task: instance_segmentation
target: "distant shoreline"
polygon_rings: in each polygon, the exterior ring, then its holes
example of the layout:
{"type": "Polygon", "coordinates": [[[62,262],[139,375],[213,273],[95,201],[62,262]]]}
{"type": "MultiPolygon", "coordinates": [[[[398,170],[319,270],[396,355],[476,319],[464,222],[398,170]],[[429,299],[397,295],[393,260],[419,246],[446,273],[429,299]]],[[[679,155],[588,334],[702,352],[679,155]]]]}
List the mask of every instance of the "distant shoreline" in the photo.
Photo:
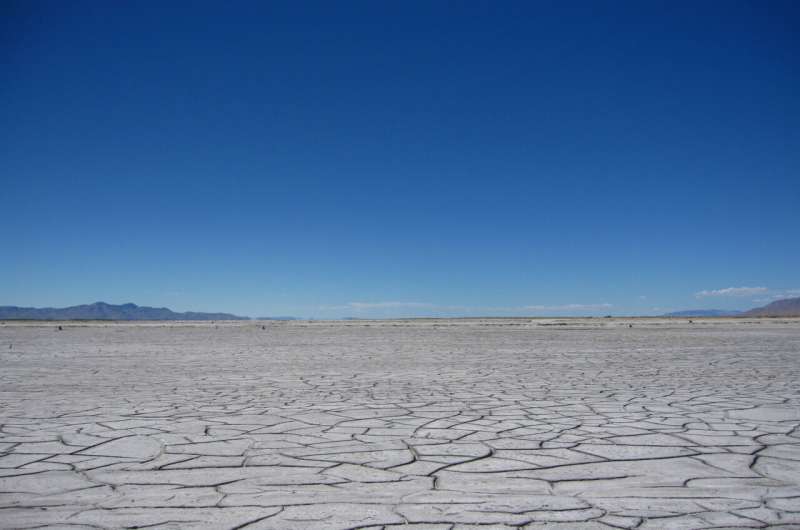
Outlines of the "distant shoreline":
{"type": "Polygon", "coordinates": [[[381,322],[426,322],[449,321],[500,321],[504,320],[517,321],[581,321],[585,320],[602,321],[637,320],[696,321],[737,320],[751,320],[800,319],[800,315],[755,315],[709,316],[684,317],[668,316],[616,315],[611,317],[581,316],[480,316],[458,317],[412,317],[378,318],[303,319],[299,318],[290,320],[282,319],[220,319],[216,320],[170,319],[20,319],[9,318],[0,319],[0,324],[14,324],[18,323],[41,324],[63,323],[86,324],[105,324],[114,323],[137,324],[195,324],[193,325],[232,323],[247,325],[267,322],[284,324],[317,322],[318,323],[331,322],[356,324],[360,323],[381,322]]]}

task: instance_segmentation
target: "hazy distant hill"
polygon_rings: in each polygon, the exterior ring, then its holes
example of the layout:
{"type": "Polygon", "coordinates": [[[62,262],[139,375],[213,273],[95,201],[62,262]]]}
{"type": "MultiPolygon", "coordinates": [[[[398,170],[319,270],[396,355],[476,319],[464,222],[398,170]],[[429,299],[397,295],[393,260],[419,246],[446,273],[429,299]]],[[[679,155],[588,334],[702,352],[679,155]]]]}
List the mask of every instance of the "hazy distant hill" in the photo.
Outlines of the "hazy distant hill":
{"type": "Polygon", "coordinates": [[[35,320],[247,320],[248,318],[225,313],[213,313],[191,312],[180,313],[174,312],[167,308],[157,308],[141,306],[131,303],[119,305],[114,305],[101,302],[91,304],[74,306],[63,308],[28,308],[12,306],[0,306],[0,320],[18,320],[22,319],[35,320]]]}
{"type": "Polygon", "coordinates": [[[667,313],[662,316],[671,317],[710,317],[733,316],[741,315],[742,311],[712,309],[700,309],[696,310],[687,310],[667,313]]]}
{"type": "Polygon", "coordinates": [[[800,297],[793,298],[778,300],[762,307],[752,309],[743,313],[746,316],[800,316],[800,297]]]}

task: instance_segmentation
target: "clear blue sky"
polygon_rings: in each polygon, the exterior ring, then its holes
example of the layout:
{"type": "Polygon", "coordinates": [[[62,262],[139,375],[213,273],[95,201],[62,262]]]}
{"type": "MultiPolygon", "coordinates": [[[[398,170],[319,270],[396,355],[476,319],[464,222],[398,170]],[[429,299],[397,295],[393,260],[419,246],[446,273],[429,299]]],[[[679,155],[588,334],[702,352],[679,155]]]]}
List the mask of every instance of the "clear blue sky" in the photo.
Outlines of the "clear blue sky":
{"type": "Polygon", "coordinates": [[[648,2],[165,2],[38,2],[25,0],[0,6],[0,208],[0,305],[61,306],[97,301],[227,311],[253,316],[290,315],[319,317],[451,314],[646,314],[697,307],[748,308],[800,288],[800,2],[648,2]]]}

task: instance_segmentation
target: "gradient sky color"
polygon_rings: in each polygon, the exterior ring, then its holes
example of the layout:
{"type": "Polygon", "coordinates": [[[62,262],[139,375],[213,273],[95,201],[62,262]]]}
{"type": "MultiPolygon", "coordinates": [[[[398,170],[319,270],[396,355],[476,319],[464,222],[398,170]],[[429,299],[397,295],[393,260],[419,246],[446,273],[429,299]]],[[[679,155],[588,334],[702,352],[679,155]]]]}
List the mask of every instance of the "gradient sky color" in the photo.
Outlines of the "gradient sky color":
{"type": "Polygon", "coordinates": [[[748,308],[800,290],[800,2],[711,2],[70,2],[4,1],[0,18],[0,185],[0,305],[63,306],[102,300],[193,310],[227,311],[252,316],[291,315],[322,318],[347,316],[652,314],[697,307],[748,308]]]}

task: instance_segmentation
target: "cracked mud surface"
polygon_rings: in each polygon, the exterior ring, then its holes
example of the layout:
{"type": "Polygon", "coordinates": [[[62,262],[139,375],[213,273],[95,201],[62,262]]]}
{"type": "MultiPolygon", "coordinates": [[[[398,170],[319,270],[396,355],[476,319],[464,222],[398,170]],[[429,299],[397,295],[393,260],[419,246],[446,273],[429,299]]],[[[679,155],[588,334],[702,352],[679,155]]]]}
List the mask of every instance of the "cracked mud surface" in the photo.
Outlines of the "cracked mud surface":
{"type": "Polygon", "coordinates": [[[683,321],[595,319],[591,320],[493,320],[343,322],[206,323],[75,324],[3,323],[0,335],[0,528],[36,528],[419,529],[800,528],[800,319],[683,321]]]}

